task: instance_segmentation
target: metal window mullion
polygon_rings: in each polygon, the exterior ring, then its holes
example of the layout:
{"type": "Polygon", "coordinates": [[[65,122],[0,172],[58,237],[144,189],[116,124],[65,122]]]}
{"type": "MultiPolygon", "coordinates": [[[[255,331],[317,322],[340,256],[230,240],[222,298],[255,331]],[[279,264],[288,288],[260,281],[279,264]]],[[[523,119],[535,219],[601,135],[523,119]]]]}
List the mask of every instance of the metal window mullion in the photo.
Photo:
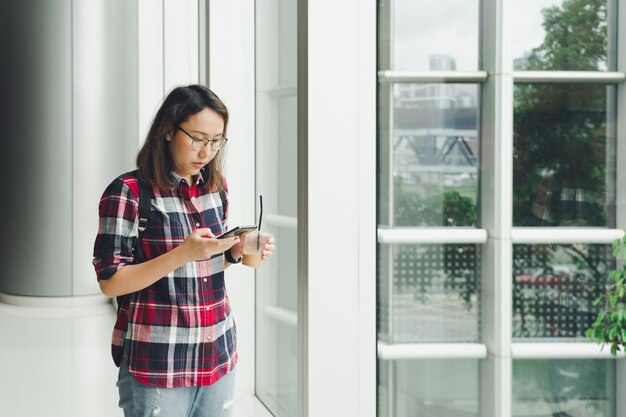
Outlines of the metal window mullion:
{"type": "Polygon", "coordinates": [[[484,229],[462,228],[442,227],[405,227],[401,228],[378,228],[378,242],[384,244],[484,244],[487,240],[487,231],[484,229]]]}
{"type": "Polygon", "coordinates": [[[481,361],[480,416],[485,417],[512,417],[512,364],[510,351],[512,318],[512,247],[510,234],[512,225],[513,145],[513,84],[511,47],[511,29],[509,9],[511,2],[507,0],[481,0],[481,67],[490,75],[481,87],[481,130],[480,227],[486,229],[489,237],[481,252],[481,342],[487,346],[487,358],[481,361]]]}
{"type": "Polygon", "coordinates": [[[297,86],[285,85],[276,85],[274,86],[267,86],[260,88],[256,90],[257,94],[262,93],[274,98],[293,97],[297,97],[297,86]]]}
{"type": "Polygon", "coordinates": [[[621,354],[614,358],[610,353],[608,346],[601,350],[599,345],[595,343],[577,342],[552,342],[542,343],[520,342],[518,343],[512,343],[511,348],[512,357],[515,359],[624,359],[624,355],[621,354]]]}
{"type": "MultiPolygon", "coordinates": [[[[388,131],[388,139],[387,143],[388,147],[388,159],[387,164],[388,170],[387,174],[388,182],[388,217],[387,221],[390,227],[394,227],[395,221],[394,212],[395,206],[394,177],[393,175],[394,167],[394,91],[393,86],[388,88],[387,102],[389,107],[388,131]]],[[[394,248],[390,244],[387,249],[388,253],[388,269],[387,273],[388,283],[388,339],[391,344],[394,340],[393,311],[394,299],[394,248]]],[[[390,25],[390,29],[393,33],[393,2],[391,2],[390,25]]],[[[390,35],[390,39],[394,38],[390,35]]]]}
{"type": "Polygon", "coordinates": [[[511,229],[511,239],[513,244],[564,244],[573,243],[596,244],[610,244],[616,239],[621,239],[624,235],[624,231],[620,229],[586,228],[578,228],[556,227],[548,228],[520,227],[511,229]]]}
{"type": "MultiPolygon", "coordinates": [[[[622,83],[617,86],[617,104],[616,131],[617,135],[616,148],[616,184],[618,185],[616,189],[616,227],[620,229],[626,229],[626,191],[623,185],[626,181],[626,144],[624,140],[626,137],[626,106],[618,104],[624,102],[626,98],[626,84],[622,83]]],[[[615,394],[616,398],[615,411],[615,415],[619,416],[626,415],[626,396],[618,394],[624,391],[626,384],[626,361],[618,361],[616,364],[616,387],[615,394]]],[[[616,23],[616,25],[609,26],[609,30],[616,31],[618,38],[615,45],[626,45],[626,7],[619,7],[616,1],[609,1],[609,12],[618,13],[615,18],[608,20],[616,23]]],[[[617,51],[617,70],[623,73],[626,72],[626,53],[623,47],[617,51]]],[[[624,6],[623,1],[621,6],[624,6]]]]}
{"type": "Polygon", "coordinates": [[[388,360],[411,359],[483,359],[487,357],[487,350],[485,344],[475,343],[407,343],[389,344],[379,341],[378,344],[378,355],[379,359],[388,360]]]}
{"type": "MultiPolygon", "coordinates": [[[[388,216],[387,223],[390,227],[394,227],[394,202],[393,155],[394,121],[394,87],[390,85],[387,92],[388,117],[388,170],[387,174],[388,178],[388,216]]],[[[393,344],[394,336],[393,316],[394,294],[394,288],[393,263],[394,249],[393,245],[389,245],[386,249],[388,258],[388,269],[387,273],[388,281],[388,341],[393,344]]],[[[387,369],[388,386],[387,387],[387,413],[388,417],[395,417],[396,411],[396,361],[389,361],[387,369]]],[[[388,51],[389,55],[388,60],[389,68],[395,67],[395,38],[394,34],[395,30],[395,0],[389,0],[389,27],[389,35],[388,33],[389,46],[388,51]]]]}
{"type": "Polygon", "coordinates": [[[626,75],[622,72],[606,71],[608,72],[578,71],[513,71],[513,79],[515,83],[604,83],[608,84],[623,83],[626,79],[626,75]]]}
{"type": "MultiPolygon", "coordinates": [[[[388,124],[388,176],[388,223],[390,227],[394,227],[394,179],[393,175],[394,151],[394,89],[391,85],[388,90],[389,119],[388,124]]],[[[394,326],[394,245],[388,245],[386,249],[388,258],[387,284],[388,288],[387,300],[388,304],[388,341],[393,344],[395,331],[394,326]]],[[[388,417],[395,417],[396,389],[396,361],[389,361],[387,370],[388,374],[387,400],[388,406],[388,417]]],[[[390,18],[390,28],[393,28],[393,0],[391,0],[390,5],[391,9],[390,18]]],[[[392,35],[389,39],[393,39],[392,35]]]]}
{"type": "Polygon", "coordinates": [[[457,71],[401,71],[385,70],[378,72],[379,81],[383,83],[480,83],[485,81],[488,77],[487,71],[469,71],[465,72],[457,71]]]}
{"type": "Polygon", "coordinates": [[[282,228],[292,230],[297,230],[298,221],[297,217],[291,216],[287,216],[276,214],[267,213],[269,214],[264,214],[263,220],[264,220],[266,224],[279,228],[282,228]]]}

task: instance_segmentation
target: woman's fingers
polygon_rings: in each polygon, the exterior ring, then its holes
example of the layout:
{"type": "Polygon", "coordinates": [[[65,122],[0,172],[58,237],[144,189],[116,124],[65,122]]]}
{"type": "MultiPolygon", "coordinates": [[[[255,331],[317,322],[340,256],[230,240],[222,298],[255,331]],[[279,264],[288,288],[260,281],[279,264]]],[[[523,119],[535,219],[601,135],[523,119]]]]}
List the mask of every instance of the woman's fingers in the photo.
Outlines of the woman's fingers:
{"type": "Polygon", "coordinates": [[[210,229],[206,228],[194,230],[183,243],[183,244],[187,251],[189,258],[193,260],[201,260],[208,259],[213,256],[222,253],[238,243],[241,240],[236,236],[220,239],[216,239],[210,229]]]}
{"type": "Polygon", "coordinates": [[[265,259],[272,255],[275,248],[274,244],[274,240],[272,237],[269,242],[264,245],[264,249],[262,253],[262,259],[265,259]]]}
{"type": "Polygon", "coordinates": [[[211,230],[210,228],[198,228],[200,229],[196,229],[191,233],[196,233],[198,236],[203,237],[214,238],[215,236],[211,230]]]}

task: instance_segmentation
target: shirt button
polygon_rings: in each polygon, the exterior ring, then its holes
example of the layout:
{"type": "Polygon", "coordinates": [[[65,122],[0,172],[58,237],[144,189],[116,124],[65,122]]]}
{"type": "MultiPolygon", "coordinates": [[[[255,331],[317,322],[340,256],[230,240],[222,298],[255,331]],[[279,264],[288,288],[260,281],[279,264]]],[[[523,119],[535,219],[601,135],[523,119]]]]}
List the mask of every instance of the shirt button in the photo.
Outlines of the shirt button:
{"type": "Polygon", "coordinates": [[[198,223],[197,221],[195,225],[197,226],[195,227],[197,227],[201,226],[200,225],[199,221],[198,223]]]}
{"type": "Polygon", "coordinates": [[[206,278],[204,278],[203,281],[206,282],[209,280],[206,278]]]}

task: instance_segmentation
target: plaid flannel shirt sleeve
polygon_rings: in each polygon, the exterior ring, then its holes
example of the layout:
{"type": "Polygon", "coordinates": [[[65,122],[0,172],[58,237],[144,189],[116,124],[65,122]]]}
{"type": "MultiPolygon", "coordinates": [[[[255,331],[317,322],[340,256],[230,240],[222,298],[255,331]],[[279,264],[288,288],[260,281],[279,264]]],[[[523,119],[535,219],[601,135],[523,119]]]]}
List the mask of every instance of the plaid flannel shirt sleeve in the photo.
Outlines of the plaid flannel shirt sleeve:
{"type": "Polygon", "coordinates": [[[93,257],[93,264],[98,280],[108,279],[124,266],[134,262],[133,250],[138,234],[138,197],[122,179],[118,178],[109,185],[101,197],[99,205],[99,220],[98,233],[95,240],[93,257]]]}

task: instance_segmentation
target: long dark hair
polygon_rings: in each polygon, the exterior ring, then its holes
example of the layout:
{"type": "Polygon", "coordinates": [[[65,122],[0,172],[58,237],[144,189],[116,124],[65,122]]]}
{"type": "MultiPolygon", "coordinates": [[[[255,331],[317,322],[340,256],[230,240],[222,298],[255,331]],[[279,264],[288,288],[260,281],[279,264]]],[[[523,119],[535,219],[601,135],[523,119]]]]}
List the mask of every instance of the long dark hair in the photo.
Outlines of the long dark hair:
{"type": "MultiPolygon", "coordinates": [[[[174,88],[163,101],[154,119],[144,144],[138,154],[137,163],[140,179],[145,182],[155,184],[162,189],[171,189],[177,186],[168,175],[173,166],[166,140],[168,135],[174,135],[178,125],[183,123],[191,116],[207,108],[211,109],[220,115],[224,123],[224,135],[225,135],[229,117],[227,108],[217,95],[202,85],[196,84],[174,88]]],[[[207,190],[224,189],[224,179],[221,173],[223,161],[222,156],[223,147],[204,169],[204,188],[207,190]]]]}

